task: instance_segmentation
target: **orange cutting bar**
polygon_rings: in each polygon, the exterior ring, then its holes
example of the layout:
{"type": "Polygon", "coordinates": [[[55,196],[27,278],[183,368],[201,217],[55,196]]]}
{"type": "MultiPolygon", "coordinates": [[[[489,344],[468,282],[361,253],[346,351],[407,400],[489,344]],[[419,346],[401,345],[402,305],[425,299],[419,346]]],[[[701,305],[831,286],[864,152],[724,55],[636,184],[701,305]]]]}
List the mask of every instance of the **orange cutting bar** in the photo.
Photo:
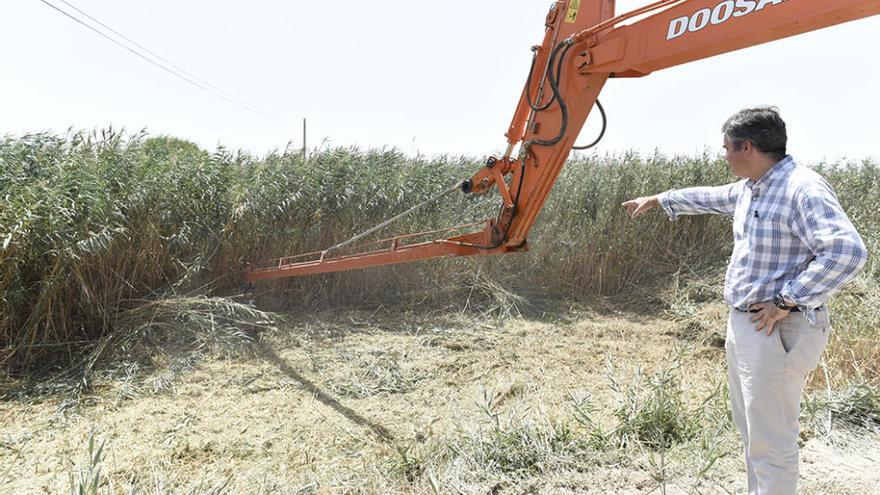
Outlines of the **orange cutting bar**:
{"type": "Polygon", "coordinates": [[[473,234],[403,246],[346,256],[341,256],[328,259],[320,259],[268,268],[252,270],[246,273],[246,281],[250,282],[321,273],[335,272],[359,268],[396,264],[431,258],[450,256],[454,257],[497,254],[527,251],[526,245],[517,247],[501,246],[493,248],[479,248],[485,240],[483,232],[473,234]]]}

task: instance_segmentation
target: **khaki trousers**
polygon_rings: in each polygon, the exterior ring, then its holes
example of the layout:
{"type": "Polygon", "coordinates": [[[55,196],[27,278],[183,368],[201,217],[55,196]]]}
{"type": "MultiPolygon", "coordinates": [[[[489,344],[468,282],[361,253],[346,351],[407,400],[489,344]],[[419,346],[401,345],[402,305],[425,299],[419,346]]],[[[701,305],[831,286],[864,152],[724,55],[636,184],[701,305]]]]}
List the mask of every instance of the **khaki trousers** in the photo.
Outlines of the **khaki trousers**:
{"type": "Polygon", "coordinates": [[[765,331],[757,332],[750,313],[732,310],[729,319],[725,346],[728,370],[728,380],[734,421],[740,432],[744,447],[748,480],[749,495],[795,495],[797,490],[799,454],[798,447],[800,400],[808,375],[818,364],[831,330],[827,308],[823,308],[816,313],[816,324],[810,324],[801,312],[793,312],[775,325],[772,335],[767,336],[765,331]]]}

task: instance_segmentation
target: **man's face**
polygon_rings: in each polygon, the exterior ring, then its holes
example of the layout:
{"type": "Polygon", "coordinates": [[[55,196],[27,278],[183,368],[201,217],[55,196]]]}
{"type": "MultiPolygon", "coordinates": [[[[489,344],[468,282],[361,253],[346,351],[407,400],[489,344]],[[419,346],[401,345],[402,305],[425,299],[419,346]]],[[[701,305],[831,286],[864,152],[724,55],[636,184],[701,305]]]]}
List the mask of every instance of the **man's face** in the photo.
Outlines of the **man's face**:
{"type": "Polygon", "coordinates": [[[740,142],[739,147],[725,135],[723,141],[723,146],[725,150],[725,158],[730,166],[731,172],[735,177],[746,178],[749,166],[748,168],[747,156],[751,143],[747,142],[740,142]]]}

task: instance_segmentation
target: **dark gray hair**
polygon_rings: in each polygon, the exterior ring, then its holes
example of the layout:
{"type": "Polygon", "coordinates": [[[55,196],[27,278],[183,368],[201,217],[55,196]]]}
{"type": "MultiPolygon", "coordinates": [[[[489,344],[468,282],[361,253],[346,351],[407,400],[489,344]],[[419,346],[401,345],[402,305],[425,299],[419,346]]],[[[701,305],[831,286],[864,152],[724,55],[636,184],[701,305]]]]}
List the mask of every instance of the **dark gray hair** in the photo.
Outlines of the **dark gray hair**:
{"type": "Polygon", "coordinates": [[[777,107],[763,106],[762,107],[748,108],[741,110],[729,118],[722,127],[722,131],[734,144],[738,150],[742,142],[749,141],[760,151],[768,154],[775,155],[778,160],[786,155],[787,136],[785,123],[780,116],[777,107]]]}

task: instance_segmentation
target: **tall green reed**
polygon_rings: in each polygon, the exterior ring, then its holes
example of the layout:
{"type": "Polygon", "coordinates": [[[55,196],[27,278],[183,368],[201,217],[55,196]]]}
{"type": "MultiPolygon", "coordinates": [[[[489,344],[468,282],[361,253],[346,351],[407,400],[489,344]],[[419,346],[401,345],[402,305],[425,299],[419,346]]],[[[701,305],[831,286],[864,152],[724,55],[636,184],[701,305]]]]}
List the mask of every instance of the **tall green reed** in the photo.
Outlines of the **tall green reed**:
{"type": "MultiPolygon", "coordinates": [[[[328,148],[315,151],[309,159],[281,150],[258,157],[221,148],[209,153],[184,140],[112,131],[0,137],[0,362],[7,370],[39,363],[64,363],[81,355],[123,324],[121,318],[147,299],[199,289],[218,296],[242,292],[242,273],[251,262],[325,248],[362,231],[466,178],[481,166],[477,159],[457,156],[409,157],[395,149],[328,148]]],[[[499,289],[535,297],[580,298],[639,290],[646,281],[721,263],[729,255],[730,223],[719,217],[689,217],[672,224],[659,212],[632,223],[619,204],[626,199],[671,188],[724,183],[733,180],[719,156],[618,155],[579,155],[569,160],[531,234],[529,253],[490,258],[447,259],[257,284],[249,293],[265,305],[306,310],[328,305],[396,304],[402,302],[435,305],[498,304],[492,293],[499,289]]],[[[880,172],[873,161],[822,166],[875,254],[880,248],[880,172]]],[[[421,231],[494,217],[500,198],[494,193],[483,196],[453,195],[379,234],[421,231]]]]}

